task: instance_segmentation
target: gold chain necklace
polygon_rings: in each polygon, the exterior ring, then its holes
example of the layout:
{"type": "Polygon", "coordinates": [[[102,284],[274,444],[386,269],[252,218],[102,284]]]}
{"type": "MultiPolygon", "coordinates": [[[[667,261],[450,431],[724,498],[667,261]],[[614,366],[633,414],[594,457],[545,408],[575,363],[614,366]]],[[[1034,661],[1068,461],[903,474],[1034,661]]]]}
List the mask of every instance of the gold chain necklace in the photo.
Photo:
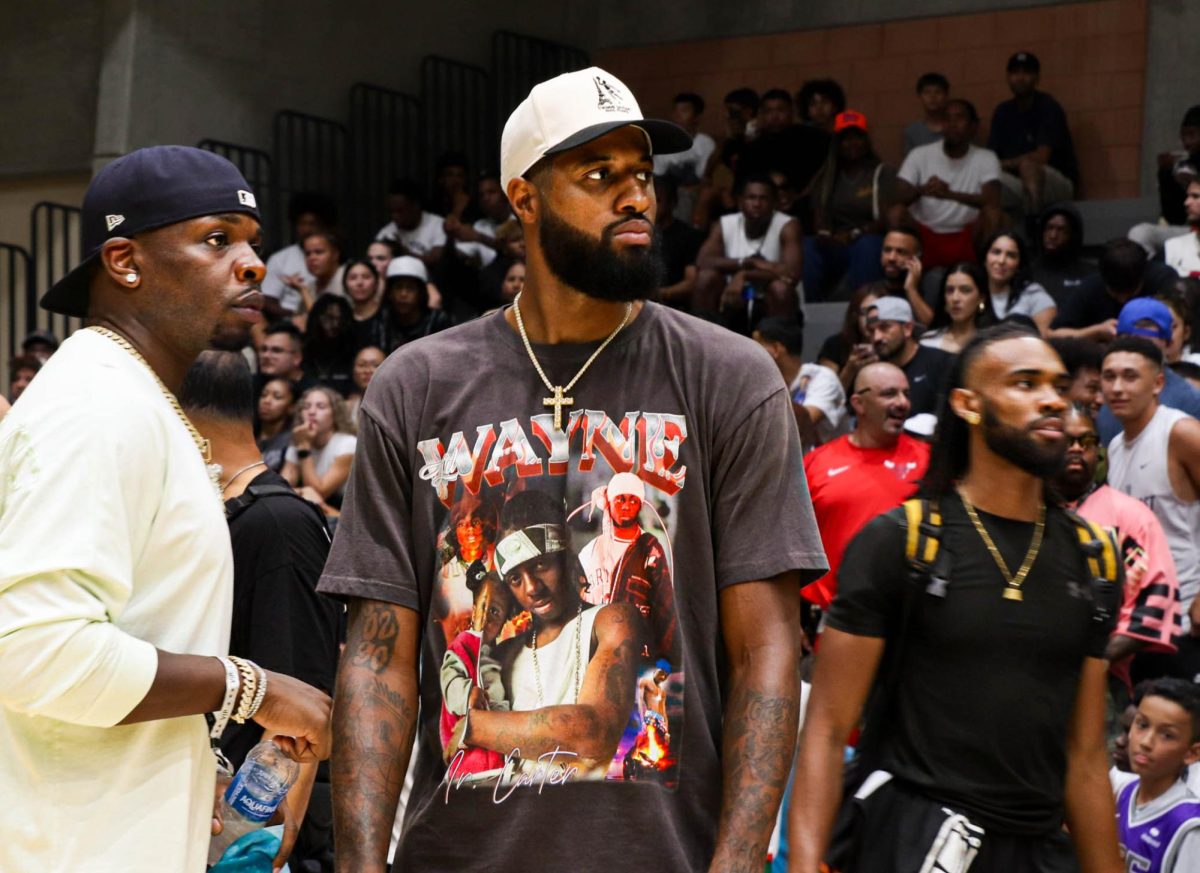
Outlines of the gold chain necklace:
{"type": "Polygon", "coordinates": [[[519,305],[523,291],[517,294],[513,302],[514,315],[523,344],[538,374],[549,391],[554,392],[552,397],[543,398],[543,406],[554,406],[554,428],[562,432],[562,411],[564,406],[574,406],[574,398],[565,396],[565,392],[570,391],[598,356],[605,349],[627,324],[632,312],[632,302],[626,303],[624,316],[621,322],[590,356],[571,380],[564,386],[555,386],[548,378],[538,360],[527,335],[519,305]]]}
{"type": "Polygon", "coordinates": [[[1045,525],[1045,503],[1039,503],[1038,516],[1030,546],[1020,567],[1015,575],[1011,574],[1002,556],[978,515],[975,508],[960,489],[959,495],[966,511],[973,524],[1002,574],[1007,584],[1002,596],[1007,600],[1023,601],[1022,586],[1040,550],[1043,538],[1045,525]]]}
{"type": "Polygon", "coordinates": [[[208,475],[220,497],[220,479],[222,471],[220,466],[212,463],[211,442],[202,436],[184,412],[174,393],[170,391],[147,361],[127,339],[114,331],[98,325],[92,325],[87,328],[109,339],[136,359],[149,373],[155,381],[164,396],[189,433],[204,461],[208,475]]]}

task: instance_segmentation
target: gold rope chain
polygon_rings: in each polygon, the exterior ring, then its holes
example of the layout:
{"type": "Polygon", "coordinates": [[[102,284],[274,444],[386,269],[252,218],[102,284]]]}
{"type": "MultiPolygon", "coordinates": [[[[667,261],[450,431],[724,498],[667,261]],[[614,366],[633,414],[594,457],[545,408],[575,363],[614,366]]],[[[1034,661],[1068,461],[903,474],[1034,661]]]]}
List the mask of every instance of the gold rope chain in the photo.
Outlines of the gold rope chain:
{"type": "Polygon", "coordinates": [[[556,386],[550,381],[537,358],[527,334],[519,304],[523,291],[517,294],[513,302],[514,315],[523,344],[537,372],[547,389],[553,393],[553,397],[543,399],[543,406],[554,406],[555,430],[562,431],[562,407],[574,405],[574,398],[565,396],[566,392],[570,391],[600,354],[616,337],[630,320],[633,307],[631,302],[626,303],[624,316],[621,322],[590,356],[571,380],[564,386],[556,386]]]}
{"type": "Polygon", "coordinates": [[[187,429],[207,465],[212,463],[211,442],[202,436],[184,412],[174,393],[170,391],[146,360],[125,337],[107,328],[96,325],[92,325],[87,328],[109,339],[130,354],[143,365],[153,378],[178,417],[187,429]]]}
{"type": "Polygon", "coordinates": [[[978,515],[975,508],[960,490],[959,496],[969,517],[1006,581],[1006,587],[1003,595],[1006,600],[1023,601],[1022,586],[1039,552],[1043,539],[1045,524],[1045,503],[1039,504],[1038,516],[1029,550],[1015,576],[1011,574],[1002,556],[978,515]]]}

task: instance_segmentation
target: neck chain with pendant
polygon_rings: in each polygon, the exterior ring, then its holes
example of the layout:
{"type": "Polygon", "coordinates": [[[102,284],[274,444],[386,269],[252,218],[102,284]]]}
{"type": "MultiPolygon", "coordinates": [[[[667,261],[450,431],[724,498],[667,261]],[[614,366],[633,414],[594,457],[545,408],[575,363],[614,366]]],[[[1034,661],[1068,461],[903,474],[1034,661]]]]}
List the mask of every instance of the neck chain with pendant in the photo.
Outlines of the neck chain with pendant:
{"type": "MultiPolygon", "coordinates": [[[[580,681],[581,646],[581,617],[583,606],[580,602],[575,619],[574,640],[575,657],[573,678],[574,696],[572,703],[577,702],[581,686],[580,681]]],[[[532,661],[537,694],[537,708],[542,708],[545,704],[537,651],[537,629],[535,624],[532,633],[532,661]]]]}
{"type": "Polygon", "coordinates": [[[1006,583],[1003,598],[1014,601],[1023,601],[1022,586],[1040,550],[1044,534],[1046,509],[1044,503],[1039,503],[1038,515],[1031,543],[1023,561],[1015,575],[1011,574],[999,550],[980,519],[974,506],[960,490],[959,496],[971,521],[1001,572],[1006,583]]]}
{"type": "Polygon", "coordinates": [[[221,497],[220,480],[223,468],[212,462],[211,442],[202,436],[184,412],[174,393],[170,391],[147,361],[127,339],[114,331],[98,325],[92,325],[87,328],[109,339],[120,347],[141,363],[154,379],[162,393],[191,436],[205,464],[208,475],[219,498],[221,497]]]}
{"type": "Polygon", "coordinates": [[[624,316],[621,322],[590,356],[575,375],[565,386],[552,384],[537,358],[527,334],[519,305],[523,292],[517,294],[513,302],[514,315],[523,344],[538,374],[548,390],[552,392],[552,397],[543,398],[543,406],[554,406],[554,428],[562,432],[562,412],[564,406],[574,406],[574,397],[565,396],[573,387],[599,355],[615,338],[630,320],[633,305],[630,301],[626,303],[624,316]]]}

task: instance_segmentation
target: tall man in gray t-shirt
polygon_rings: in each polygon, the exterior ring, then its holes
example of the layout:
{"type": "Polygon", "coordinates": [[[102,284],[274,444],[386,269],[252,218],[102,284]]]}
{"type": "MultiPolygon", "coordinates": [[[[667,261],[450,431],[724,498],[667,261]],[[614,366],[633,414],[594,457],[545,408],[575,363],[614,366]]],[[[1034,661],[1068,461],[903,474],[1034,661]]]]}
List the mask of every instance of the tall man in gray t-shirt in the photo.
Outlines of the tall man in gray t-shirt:
{"type": "Polygon", "coordinates": [[[501,181],[525,232],[528,257],[526,288],[510,308],[404,347],[380,367],[362,403],[358,449],[337,534],[320,588],[351,603],[347,650],[338,679],[333,782],[339,868],[380,872],[413,733],[417,732],[415,780],[396,861],[401,869],[510,870],[760,870],[792,753],[798,714],[798,586],[826,566],[807,495],[788,393],[770,359],[753,342],[646,300],[660,283],[653,222],[652,155],[687,149],[687,134],[669,123],[643,119],[631,92],[611,74],[593,67],[541,83],[508,119],[501,145],[501,181]],[[645,552],[669,566],[645,578],[674,587],[670,598],[629,586],[599,602],[578,596],[587,581],[574,555],[605,528],[592,496],[618,473],[632,474],[646,486],[638,526],[659,541],[645,552]],[[459,502],[500,505],[499,518],[480,524],[484,546],[465,573],[443,573],[449,519],[459,502]],[[653,676],[664,692],[651,738],[638,715],[638,688],[653,676]],[[455,604],[459,625],[432,624],[432,602],[455,604]],[[663,623],[666,608],[677,632],[669,646],[646,628],[663,623]],[[471,693],[445,694],[443,680],[471,693]]]}

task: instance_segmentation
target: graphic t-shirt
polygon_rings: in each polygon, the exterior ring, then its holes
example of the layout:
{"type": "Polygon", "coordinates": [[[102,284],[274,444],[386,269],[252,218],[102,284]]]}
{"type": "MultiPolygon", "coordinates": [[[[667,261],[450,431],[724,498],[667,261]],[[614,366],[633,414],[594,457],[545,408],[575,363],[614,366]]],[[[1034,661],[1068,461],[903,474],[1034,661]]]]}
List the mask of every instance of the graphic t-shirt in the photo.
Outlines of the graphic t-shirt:
{"type": "Polygon", "coordinates": [[[805,472],[823,544],[830,566],[829,572],[803,590],[803,597],[824,608],[828,608],[836,591],[837,572],[847,545],[865,524],[877,515],[899,505],[913,494],[928,465],[930,451],[928,444],[902,433],[895,447],[871,449],[855,447],[848,434],[812,451],[805,459],[805,472]]]}
{"type": "Polygon", "coordinates": [[[1085,498],[1075,509],[1080,516],[1103,526],[1115,529],[1124,562],[1125,578],[1123,601],[1114,633],[1144,641],[1147,650],[1172,653],[1177,650],[1171,639],[1181,633],[1181,612],[1176,571],[1169,544],[1161,525],[1151,509],[1142,502],[1106,485],[1102,485],[1085,498]]]}
{"type": "MultiPolygon", "coordinates": [[[[711,861],[721,800],[721,728],[725,679],[717,598],[724,587],[800,568],[807,581],[826,567],[801,470],[800,447],[789,395],[773,362],[755,343],[652,302],[614,339],[574,387],[558,428],[546,389],[502,311],[405,346],[380,366],[361,403],[358,449],[337,534],[320,588],[327,593],[392,602],[420,612],[423,627],[417,770],[397,860],[404,869],[504,870],[702,870],[711,861]],[[445,698],[439,679],[446,649],[466,630],[481,630],[489,661],[472,672],[492,676],[487,696],[505,693],[510,711],[489,711],[493,723],[558,704],[552,724],[568,723],[596,681],[629,706],[615,742],[592,737],[586,756],[556,730],[489,741],[503,762],[499,773],[471,769],[461,748],[445,764],[439,724],[445,698]],[[617,627],[640,638],[625,666],[593,676],[617,627]],[[527,576],[551,580],[524,601],[527,576]],[[550,639],[546,616],[557,613],[557,634],[550,639]]],[[[568,383],[599,343],[534,346],[550,381],[568,383]]]]}
{"type": "MultiPolygon", "coordinates": [[[[893,510],[868,523],[848,547],[838,575],[838,593],[827,616],[827,626],[850,634],[894,640],[899,633],[906,593],[918,597],[903,633],[904,643],[891,712],[882,725],[880,760],[871,766],[887,770],[924,796],[962,812],[991,833],[1037,836],[1061,829],[1069,727],[1085,658],[1102,658],[1113,621],[1095,621],[1093,588],[1074,524],[1060,509],[1048,507],[1043,542],[1023,585],[1021,602],[1004,598],[1005,580],[956,495],[941,499],[943,522],[937,570],[948,583],[913,586],[905,553],[906,524],[902,509],[893,510]]],[[[1030,546],[1034,524],[996,517],[979,509],[979,515],[1009,568],[1018,568],[1030,546]]],[[[1117,592],[1103,605],[1116,616],[1117,592]]]]}

